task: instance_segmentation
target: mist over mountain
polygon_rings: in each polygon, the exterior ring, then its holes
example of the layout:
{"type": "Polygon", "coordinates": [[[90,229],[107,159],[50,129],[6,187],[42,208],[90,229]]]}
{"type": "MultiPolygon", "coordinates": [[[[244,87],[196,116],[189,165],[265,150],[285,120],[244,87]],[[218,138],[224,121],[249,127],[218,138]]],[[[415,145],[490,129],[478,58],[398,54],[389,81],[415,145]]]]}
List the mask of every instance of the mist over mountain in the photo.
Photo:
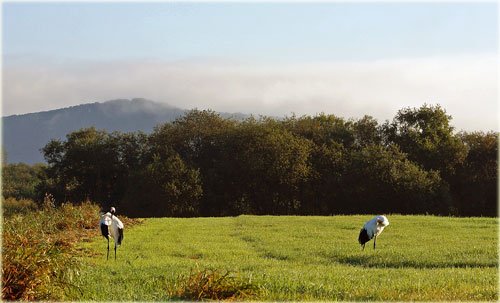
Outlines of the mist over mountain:
{"type": "MultiPolygon", "coordinates": [[[[187,110],[165,104],[137,98],[132,100],[124,99],[113,100],[100,103],[96,102],[48,111],[2,117],[3,127],[3,149],[6,154],[6,163],[13,163],[22,162],[30,164],[44,161],[43,156],[40,150],[52,139],[64,139],[67,134],[79,129],[93,126],[110,132],[115,131],[127,132],[140,131],[148,133],[158,124],[172,121],[184,114],[187,110]]],[[[242,119],[246,115],[240,114],[219,113],[224,117],[231,117],[242,119]]]]}

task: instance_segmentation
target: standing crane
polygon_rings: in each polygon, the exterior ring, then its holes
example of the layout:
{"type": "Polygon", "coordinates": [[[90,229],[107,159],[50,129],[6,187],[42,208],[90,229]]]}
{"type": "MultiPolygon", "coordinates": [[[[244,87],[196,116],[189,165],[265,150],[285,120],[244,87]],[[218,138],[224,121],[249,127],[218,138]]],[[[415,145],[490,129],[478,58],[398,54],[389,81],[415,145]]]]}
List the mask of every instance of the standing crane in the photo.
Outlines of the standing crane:
{"type": "Polygon", "coordinates": [[[100,226],[101,232],[103,236],[108,240],[107,253],[107,261],[109,258],[109,237],[111,236],[114,241],[115,261],[116,259],[116,251],[118,246],[120,246],[123,239],[123,232],[124,226],[122,222],[115,216],[116,209],[113,207],[111,207],[110,212],[104,213],[101,215],[100,226]]]}
{"type": "Polygon", "coordinates": [[[365,224],[361,230],[359,235],[358,240],[364,251],[365,243],[374,238],[374,243],[373,247],[375,250],[376,244],[376,239],[378,235],[380,235],[384,228],[390,224],[388,220],[384,215],[380,215],[375,217],[367,222],[365,224]]]}

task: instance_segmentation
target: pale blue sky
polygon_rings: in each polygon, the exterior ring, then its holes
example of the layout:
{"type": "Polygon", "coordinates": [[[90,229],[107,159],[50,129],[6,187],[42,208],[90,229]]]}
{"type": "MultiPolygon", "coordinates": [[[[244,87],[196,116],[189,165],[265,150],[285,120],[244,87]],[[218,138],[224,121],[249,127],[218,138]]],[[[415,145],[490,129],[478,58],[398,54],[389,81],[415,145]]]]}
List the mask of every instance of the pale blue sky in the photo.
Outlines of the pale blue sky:
{"type": "Polygon", "coordinates": [[[401,58],[497,51],[497,3],[334,3],[148,3],[6,3],[3,7],[4,37],[3,46],[5,55],[40,55],[67,58],[94,59],[149,58],[173,60],[195,58],[234,58],[238,60],[320,61],[325,60],[359,60],[387,58],[401,58]]]}
{"type": "Polygon", "coordinates": [[[442,105],[454,119],[453,123],[458,130],[498,130],[498,2],[426,2],[349,3],[335,2],[309,3],[224,2],[212,3],[174,2],[152,3],[70,3],[41,3],[3,2],[3,86],[2,115],[20,114],[120,98],[146,98],[184,108],[209,108],[218,111],[276,115],[329,113],[348,118],[358,118],[368,114],[382,122],[393,117],[398,110],[407,107],[418,107],[425,103],[442,105]]]}

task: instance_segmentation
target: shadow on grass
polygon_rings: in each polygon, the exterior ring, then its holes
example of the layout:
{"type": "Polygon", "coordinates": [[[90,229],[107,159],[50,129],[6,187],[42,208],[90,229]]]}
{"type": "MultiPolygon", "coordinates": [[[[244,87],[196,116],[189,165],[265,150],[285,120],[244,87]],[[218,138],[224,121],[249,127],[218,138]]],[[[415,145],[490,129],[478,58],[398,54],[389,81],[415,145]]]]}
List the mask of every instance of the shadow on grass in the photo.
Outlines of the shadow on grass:
{"type": "Polygon", "coordinates": [[[442,268],[498,268],[498,263],[492,262],[462,261],[452,261],[454,260],[438,262],[440,261],[430,262],[413,260],[395,259],[390,260],[382,259],[377,256],[370,255],[355,255],[341,256],[335,255],[323,256],[331,263],[333,262],[353,266],[371,268],[410,268],[419,269],[442,268]]]}
{"type": "Polygon", "coordinates": [[[290,259],[288,256],[280,254],[267,251],[260,256],[266,259],[270,259],[282,261],[286,261],[290,259]]]}

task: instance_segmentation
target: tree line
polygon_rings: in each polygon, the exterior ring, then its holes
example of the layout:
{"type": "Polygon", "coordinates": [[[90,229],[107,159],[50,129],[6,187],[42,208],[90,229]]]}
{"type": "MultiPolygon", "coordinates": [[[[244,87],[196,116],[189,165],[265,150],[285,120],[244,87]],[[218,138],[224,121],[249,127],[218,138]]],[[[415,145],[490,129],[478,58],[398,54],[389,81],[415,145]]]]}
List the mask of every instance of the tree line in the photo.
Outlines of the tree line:
{"type": "Polygon", "coordinates": [[[244,214],[273,215],[314,215],[380,213],[423,214],[470,216],[497,216],[497,168],[498,132],[455,132],[450,123],[452,119],[440,105],[424,105],[418,108],[402,108],[392,120],[381,124],[369,115],[359,119],[345,119],[334,115],[294,116],[278,119],[265,117],[236,120],[222,117],[213,111],[193,110],[172,122],[158,125],[151,134],[110,132],[88,127],[68,134],[65,140],[51,140],[42,150],[48,165],[29,166],[21,163],[4,166],[4,196],[22,196],[40,201],[49,192],[57,203],[93,201],[105,207],[113,205],[129,216],[147,217],[152,216],[223,216],[244,214]]]}

